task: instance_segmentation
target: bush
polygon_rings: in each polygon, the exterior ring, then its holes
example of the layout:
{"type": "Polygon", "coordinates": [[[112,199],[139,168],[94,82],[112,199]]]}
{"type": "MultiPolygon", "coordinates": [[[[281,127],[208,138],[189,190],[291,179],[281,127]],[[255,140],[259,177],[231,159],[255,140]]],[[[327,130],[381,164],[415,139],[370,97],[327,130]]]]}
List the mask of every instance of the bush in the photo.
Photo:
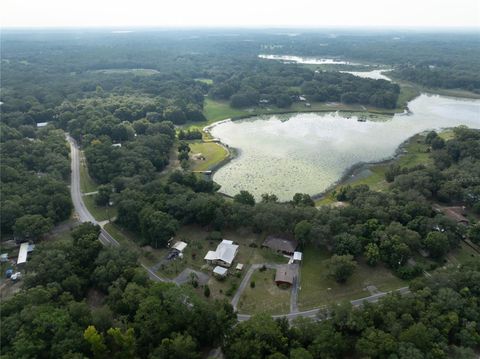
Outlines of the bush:
{"type": "Polygon", "coordinates": [[[210,289],[207,284],[206,286],[205,284],[204,291],[204,296],[208,298],[209,296],[210,298],[210,289]]]}
{"type": "Polygon", "coordinates": [[[252,289],[255,288],[255,281],[252,280],[250,283],[250,286],[252,289]]]}

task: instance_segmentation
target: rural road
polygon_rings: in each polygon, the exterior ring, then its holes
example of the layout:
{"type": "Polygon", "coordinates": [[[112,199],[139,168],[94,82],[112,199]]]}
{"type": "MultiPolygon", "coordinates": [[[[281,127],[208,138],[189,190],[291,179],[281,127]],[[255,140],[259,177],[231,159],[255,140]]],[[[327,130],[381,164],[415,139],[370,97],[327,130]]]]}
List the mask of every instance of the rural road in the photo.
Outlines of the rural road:
{"type": "MultiPolygon", "coordinates": [[[[67,134],[67,141],[69,142],[71,151],[71,193],[72,201],[80,222],[91,222],[95,224],[99,224],[87,208],[83,200],[80,184],[80,163],[78,146],[75,140],[67,134]]],[[[275,269],[279,266],[276,264],[252,264],[246,274],[233,298],[231,303],[235,310],[237,310],[237,305],[244,290],[249,283],[254,271],[259,269],[264,265],[270,269],[275,269]]],[[[285,317],[290,320],[300,317],[316,318],[318,313],[323,307],[313,309],[306,311],[296,311],[296,299],[298,288],[299,277],[297,275],[297,284],[294,286],[295,290],[295,305],[291,306],[292,312],[284,315],[274,315],[273,318],[278,318],[285,317]]],[[[99,239],[103,245],[121,246],[119,242],[109,234],[106,230],[102,228],[99,237],[99,239]]],[[[359,306],[366,302],[376,302],[382,297],[391,292],[384,292],[372,295],[364,298],[351,301],[353,306],[359,306]]],[[[151,280],[159,282],[173,282],[159,276],[143,263],[140,264],[146,271],[151,280]]],[[[238,314],[237,316],[239,321],[247,320],[252,316],[245,314],[238,314]]],[[[403,295],[410,292],[407,286],[392,292],[397,291],[403,295]]]]}

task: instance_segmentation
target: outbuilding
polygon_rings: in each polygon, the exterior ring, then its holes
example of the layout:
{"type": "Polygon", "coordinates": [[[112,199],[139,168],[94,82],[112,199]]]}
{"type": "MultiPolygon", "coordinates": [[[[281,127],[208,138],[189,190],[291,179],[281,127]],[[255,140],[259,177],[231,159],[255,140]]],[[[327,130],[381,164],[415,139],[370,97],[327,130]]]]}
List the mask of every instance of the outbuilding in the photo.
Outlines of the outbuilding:
{"type": "Polygon", "coordinates": [[[228,269],[220,266],[216,266],[213,270],[213,275],[219,278],[224,278],[226,277],[228,273],[228,269]]]}
{"type": "Polygon", "coordinates": [[[172,249],[174,249],[181,253],[182,253],[187,246],[187,243],[186,243],[182,241],[177,241],[172,247],[172,249]]]}
{"type": "Polygon", "coordinates": [[[275,281],[277,285],[278,286],[282,285],[283,286],[289,286],[293,285],[294,277],[294,273],[290,265],[284,265],[279,267],[278,266],[275,277],[275,281]]]}
{"type": "Polygon", "coordinates": [[[303,258],[302,252],[296,251],[293,254],[293,263],[300,263],[302,260],[302,256],[303,258]]]}
{"type": "Polygon", "coordinates": [[[17,260],[17,265],[25,263],[27,260],[28,253],[29,251],[29,247],[30,247],[28,242],[24,242],[22,243],[21,243],[17,260]]]}

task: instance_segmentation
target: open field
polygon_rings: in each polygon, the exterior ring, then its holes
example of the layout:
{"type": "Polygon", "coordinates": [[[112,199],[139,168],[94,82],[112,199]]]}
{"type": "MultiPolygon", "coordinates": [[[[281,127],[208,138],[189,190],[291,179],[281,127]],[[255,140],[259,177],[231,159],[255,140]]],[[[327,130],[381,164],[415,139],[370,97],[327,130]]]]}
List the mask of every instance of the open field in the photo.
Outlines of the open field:
{"type": "Polygon", "coordinates": [[[159,71],[154,69],[134,68],[132,69],[105,69],[89,71],[92,73],[111,74],[133,74],[139,76],[150,76],[159,73],[159,71]]]}
{"type": "Polygon", "coordinates": [[[80,188],[83,193],[87,193],[96,191],[98,186],[95,182],[90,176],[88,172],[88,169],[85,157],[84,156],[83,152],[80,152],[80,188]]]}
{"type": "Polygon", "coordinates": [[[212,167],[226,159],[228,156],[228,151],[222,146],[216,143],[212,142],[194,142],[189,144],[192,154],[196,154],[201,153],[205,158],[205,160],[191,160],[192,164],[191,169],[195,171],[202,171],[211,169],[212,167]]]}
{"type": "Polygon", "coordinates": [[[255,282],[255,287],[252,289],[249,282],[239,301],[239,312],[242,313],[254,314],[258,313],[277,314],[283,314],[289,312],[291,288],[283,289],[278,287],[274,281],[276,271],[272,269],[268,269],[263,272],[259,270],[255,271],[250,280],[255,282]]]}
{"type": "Polygon", "coordinates": [[[195,81],[201,82],[209,85],[213,84],[213,80],[208,78],[196,78],[195,81]]]}
{"type": "Polygon", "coordinates": [[[95,195],[84,195],[83,199],[86,206],[90,212],[97,221],[104,221],[113,219],[117,214],[116,206],[106,207],[99,206],[95,204],[95,195]]]}
{"type": "Polygon", "coordinates": [[[408,283],[394,276],[389,269],[381,266],[371,267],[363,263],[359,263],[353,275],[343,284],[339,284],[335,281],[327,277],[327,265],[330,254],[325,250],[309,247],[304,252],[303,261],[301,267],[301,288],[299,292],[299,309],[305,310],[324,305],[340,302],[346,300],[351,300],[369,296],[372,294],[365,287],[374,285],[380,291],[390,291],[407,285],[408,283]]]}

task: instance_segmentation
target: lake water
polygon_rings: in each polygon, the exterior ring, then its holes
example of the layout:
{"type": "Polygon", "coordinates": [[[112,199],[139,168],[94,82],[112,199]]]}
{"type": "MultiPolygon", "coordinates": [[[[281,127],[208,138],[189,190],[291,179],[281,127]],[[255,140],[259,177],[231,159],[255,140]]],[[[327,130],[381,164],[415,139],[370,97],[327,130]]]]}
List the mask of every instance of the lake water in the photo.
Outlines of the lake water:
{"type": "Polygon", "coordinates": [[[274,193],[282,200],[290,200],[297,191],[314,195],[324,191],[341,178],[350,167],[361,162],[376,162],[392,157],[400,144],[415,134],[427,130],[465,125],[475,128],[480,128],[480,100],[473,100],[423,94],[409,103],[411,115],[397,114],[390,120],[382,122],[374,121],[358,122],[356,116],[347,116],[337,113],[302,113],[290,115],[275,115],[261,116],[238,121],[225,121],[211,128],[212,135],[228,145],[238,150],[238,156],[214,174],[213,179],[222,186],[220,191],[229,195],[234,195],[243,189],[250,191],[257,199],[264,193],[274,193]]]}
{"type": "Polygon", "coordinates": [[[358,77],[367,78],[378,80],[382,79],[387,81],[391,81],[391,79],[382,73],[389,71],[384,69],[382,70],[362,71],[341,71],[339,72],[348,73],[358,77]]]}
{"type": "Polygon", "coordinates": [[[275,60],[287,62],[292,62],[304,64],[313,64],[315,65],[330,64],[357,65],[359,64],[347,61],[329,58],[305,57],[289,55],[277,55],[261,54],[257,57],[264,59],[275,60]]]}

